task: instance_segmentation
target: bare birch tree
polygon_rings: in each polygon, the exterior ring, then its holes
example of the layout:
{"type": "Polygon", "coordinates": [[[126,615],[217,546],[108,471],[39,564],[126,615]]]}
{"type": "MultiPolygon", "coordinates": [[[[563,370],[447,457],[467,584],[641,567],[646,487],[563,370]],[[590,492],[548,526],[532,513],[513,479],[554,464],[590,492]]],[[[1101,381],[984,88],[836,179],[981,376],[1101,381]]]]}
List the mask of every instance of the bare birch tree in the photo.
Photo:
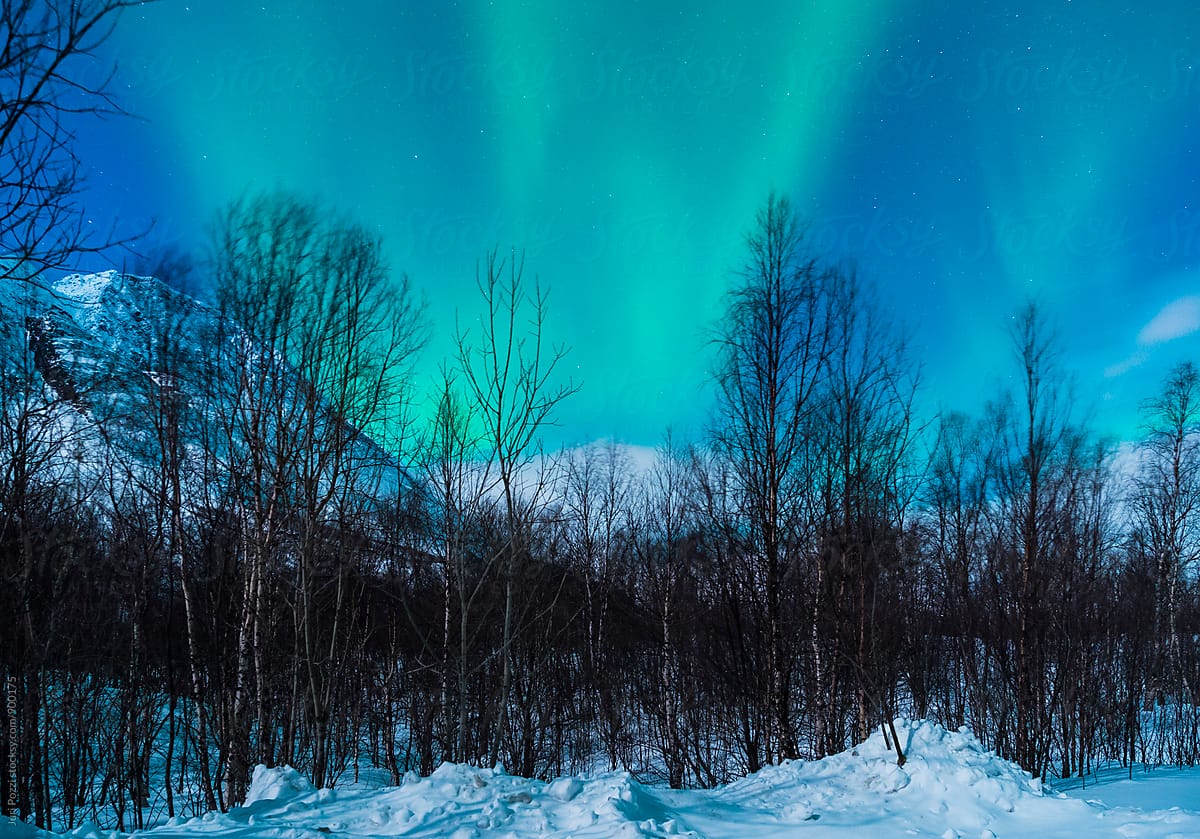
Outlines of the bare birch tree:
{"type": "Polygon", "coordinates": [[[76,130],[85,117],[121,112],[110,91],[115,66],[94,74],[103,46],[109,41],[122,11],[140,4],[131,0],[11,0],[0,7],[0,262],[0,279],[31,279],[47,268],[66,266],[82,252],[100,250],[114,243],[113,233],[95,235],[79,200],[85,172],[76,147],[76,130]]]}
{"type": "Polygon", "coordinates": [[[460,328],[457,335],[458,360],[465,385],[473,401],[481,429],[482,456],[494,467],[494,481],[503,505],[505,541],[500,550],[504,592],[501,678],[496,701],[496,725],[489,757],[492,762],[499,760],[507,728],[513,674],[512,648],[516,622],[517,571],[529,550],[535,508],[545,501],[541,480],[522,486],[522,471],[530,466],[539,450],[541,429],[553,421],[553,410],[578,388],[574,385],[556,383],[556,370],[567,348],[545,346],[543,333],[547,311],[547,295],[536,282],[531,291],[524,281],[524,256],[513,252],[504,259],[493,249],[477,272],[477,282],[484,310],[474,327],[460,328]]]}
{"type": "Polygon", "coordinates": [[[786,579],[798,558],[791,548],[800,540],[810,520],[805,504],[807,459],[820,396],[826,380],[831,326],[830,293],[826,271],[806,248],[802,228],[787,199],[772,195],[758,214],[755,225],[746,239],[747,259],[736,286],[728,295],[725,314],[713,336],[718,355],[715,373],[719,405],[713,432],[715,445],[732,464],[744,505],[750,545],[765,599],[767,685],[763,703],[769,710],[770,731],[765,744],[769,762],[799,756],[792,706],[793,665],[785,640],[793,635],[785,597],[786,579]]]}

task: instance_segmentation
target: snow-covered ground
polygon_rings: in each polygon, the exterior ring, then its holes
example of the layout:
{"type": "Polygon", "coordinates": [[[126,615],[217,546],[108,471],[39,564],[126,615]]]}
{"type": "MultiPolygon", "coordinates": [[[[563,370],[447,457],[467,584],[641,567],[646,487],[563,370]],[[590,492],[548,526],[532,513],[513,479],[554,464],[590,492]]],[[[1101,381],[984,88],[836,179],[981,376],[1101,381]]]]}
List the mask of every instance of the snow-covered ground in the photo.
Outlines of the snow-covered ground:
{"type": "MultiPolygon", "coordinates": [[[[929,722],[897,723],[909,760],[902,769],[879,733],[854,750],[819,761],[791,763],[770,768],[722,788],[708,791],[677,791],[645,787],[623,773],[606,773],[545,783],[512,777],[500,771],[446,764],[428,778],[412,777],[396,788],[315,790],[291,768],[256,770],[247,804],[230,812],[170,823],[143,834],[154,839],[319,839],[323,837],[655,837],[676,835],[736,839],[768,837],[1020,837],[1200,837],[1200,772],[1172,770],[1135,774],[1135,781],[1101,777],[1100,784],[1067,793],[1048,793],[1030,776],[986,750],[968,733],[949,732],[929,722]]],[[[22,825],[0,825],[0,837],[34,837],[37,832],[22,825]]],[[[86,826],[67,834],[82,839],[111,835],[86,826]]]]}
{"type": "Polygon", "coordinates": [[[1136,763],[1131,772],[1128,767],[1113,766],[1089,776],[1084,784],[1078,779],[1056,782],[1055,788],[1073,798],[1110,808],[1132,808],[1148,810],[1168,810],[1174,807],[1200,812],[1200,767],[1179,767],[1166,766],[1147,769],[1136,763]]]}

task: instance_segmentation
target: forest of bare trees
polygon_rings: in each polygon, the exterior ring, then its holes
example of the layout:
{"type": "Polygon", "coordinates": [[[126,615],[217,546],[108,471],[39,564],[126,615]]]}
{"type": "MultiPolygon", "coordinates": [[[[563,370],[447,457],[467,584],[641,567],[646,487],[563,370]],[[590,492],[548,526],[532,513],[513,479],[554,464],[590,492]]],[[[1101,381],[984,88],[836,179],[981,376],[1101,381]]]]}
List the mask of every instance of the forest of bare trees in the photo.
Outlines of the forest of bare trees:
{"type": "MultiPolygon", "coordinates": [[[[462,302],[454,355],[443,363],[429,412],[416,360],[432,328],[409,281],[388,268],[378,236],[320,203],[275,192],[234,201],[214,222],[207,251],[187,280],[210,291],[204,303],[137,278],[139,340],[109,365],[70,375],[57,351],[65,338],[37,307],[46,271],[85,249],[73,203],[78,166],[46,86],[66,83],[46,44],[64,61],[101,41],[122,3],[58,4],[72,13],[37,17],[38,4],[12,3],[0,25],[10,45],[0,66],[27,94],[0,121],[4,306],[0,321],[0,794],[5,810],[57,831],[87,822],[127,830],[242,802],[255,764],[290,764],[326,788],[380,769],[394,782],[447,761],[494,765],[537,778],[617,767],[670,786],[713,786],[788,758],[816,758],[844,749],[902,714],[969,729],[984,743],[1040,777],[1081,776],[1105,763],[1195,764],[1200,749],[1200,371],[1184,362],[1145,396],[1142,439],[1129,451],[1096,437],[1077,403],[1049,312],[1032,303],[1010,320],[1008,382],[978,413],[919,414],[920,364],[872,282],[812,248],[788,199],[772,195],[749,225],[743,256],[709,336],[713,409],[696,440],[667,433],[650,464],[614,442],[546,452],[541,434],[577,389],[560,364],[570,350],[546,343],[550,300],[517,251],[487,253],[477,265],[478,298],[462,302]]],[[[110,106],[100,84],[89,107],[110,106]]]]}
{"type": "Polygon", "coordinates": [[[377,238],[323,206],[274,193],[235,201],[214,224],[209,257],[195,270],[212,275],[211,306],[158,287],[136,352],[153,374],[126,381],[113,371],[65,383],[47,378],[46,335],[6,315],[0,411],[0,653],[16,726],[0,725],[0,748],[15,749],[18,811],[41,824],[66,829],[85,819],[130,829],[242,800],[254,765],[292,764],[326,787],[378,766],[393,780],[451,761],[497,764],[533,777],[618,767],[673,786],[711,786],[786,758],[814,758],[846,748],[901,714],[969,728],[985,743],[1041,777],[1081,775],[1105,762],[1194,763],[1199,757],[1200,605],[1200,373],[1185,362],[1145,402],[1143,440],[1121,460],[1081,420],[1047,313],[1031,304],[1011,320],[1012,393],[1000,393],[977,415],[916,416],[919,367],[868,281],[808,250],[801,223],[785,198],[770,197],[755,221],[712,338],[714,406],[704,435],[687,442],[668,434],[649,465],[613,442],[555,453],[541,450],[539,432],[577,387],[558,374],[565,349],[543,343],[548,297],[526,274],[523,255],[491,253],[479,264],[477,318],[466,313],[427,419],[412,409],[418,391],[413,362],[429,331],[409,283],[388,273],[377,238]]]}

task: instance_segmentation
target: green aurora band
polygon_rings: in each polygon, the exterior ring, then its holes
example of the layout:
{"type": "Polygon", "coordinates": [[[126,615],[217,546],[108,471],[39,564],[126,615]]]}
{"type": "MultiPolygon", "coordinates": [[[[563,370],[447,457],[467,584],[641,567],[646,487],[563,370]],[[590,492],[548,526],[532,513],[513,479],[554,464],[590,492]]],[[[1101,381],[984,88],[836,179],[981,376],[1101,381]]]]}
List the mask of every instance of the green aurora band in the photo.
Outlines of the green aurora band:
{"type": "Polygon", "coordinates": [[[1168,303],[1200,293],[1197,120],[1200,111],[1200,28],[1189,5],[1165,2],[1149,13],[1113,3],[909,4],[878,1],[690,5],[467,2],[172,2],[135,8],[125,15],[110,46],[120,65],[116,90],[123,105],[141,118],[89,126],[81,156],[94,168],[89,206],[97,218],[118,217],[132,228],[154,217],[156,240],[198,244],[212,211],[247,190],[281,187],[319,196],[382,234],[393,266],[427,294],[434,334],[421,374],[431,381],[450,349],[454,325],[476,316],[475,264],[492,247],[524,249],[529,273],[551,291],[550,337],[572,347],[563,369],[584,386],[563,408],[549,442],[572,444],[607,437],[653,446],[670,424],[686,435],[698,434],[708,410],[706,333],[741,257],[742,237],[770,189],[786,193],[811,223],[811,241],[832,258],[853,261],[912,332],[925,383],[922,410],[976,410],[1008,381],[1005,322],[1026,297],[1038,298],[1058,322],[1067,370],[1098,431],[1127,439],[1137,432],[1137,407],[1175,360],[1200,357],[1200,334],[1183,319],[1170,340],[1145,327],[1168,303]]]}

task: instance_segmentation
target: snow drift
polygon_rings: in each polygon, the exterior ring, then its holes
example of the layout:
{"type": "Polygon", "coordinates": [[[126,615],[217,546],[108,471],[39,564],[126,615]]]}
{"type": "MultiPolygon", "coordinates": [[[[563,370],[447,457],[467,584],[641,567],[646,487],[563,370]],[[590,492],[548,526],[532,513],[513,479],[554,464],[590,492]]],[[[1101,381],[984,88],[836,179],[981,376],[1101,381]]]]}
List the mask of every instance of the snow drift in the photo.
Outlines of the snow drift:
{"type": "MultiPolygon", "coordinates": [[[[603,773],[544,782],[508,776],[504,771],[445,764],[426,779],[410,775],[401,786],[369,790],[315,789],[293,768],[256,768],[246,804],[229,812],[173,822],[142,834],[155,839],[210,837],[289,839],[318,839],[323,835],[354,837],[643,837],[684,836],[726,838],[855,836],[1020,837],[1069,837],[1092,836],[1179,837],[1200,835],[1200,809],[1142,810],[1110,807],[1046,793],[1036,779],[982,747],[968,732],[950,732],[930,722],[896,722],[909,761],[901,768],[879,732],[853,750],[818,761],[794,761],[769,768],[715,791],[677,791],[643,786],[626,773],[603,773]]],[[[0,836],[34,837],[32,828],[0,825],[0,836]]],[[[82,839],[104,835],[87,825],[69,834],[82,839]]],[[[1190,805],[1200,808],[1200,794],[1190,805]]]]}

